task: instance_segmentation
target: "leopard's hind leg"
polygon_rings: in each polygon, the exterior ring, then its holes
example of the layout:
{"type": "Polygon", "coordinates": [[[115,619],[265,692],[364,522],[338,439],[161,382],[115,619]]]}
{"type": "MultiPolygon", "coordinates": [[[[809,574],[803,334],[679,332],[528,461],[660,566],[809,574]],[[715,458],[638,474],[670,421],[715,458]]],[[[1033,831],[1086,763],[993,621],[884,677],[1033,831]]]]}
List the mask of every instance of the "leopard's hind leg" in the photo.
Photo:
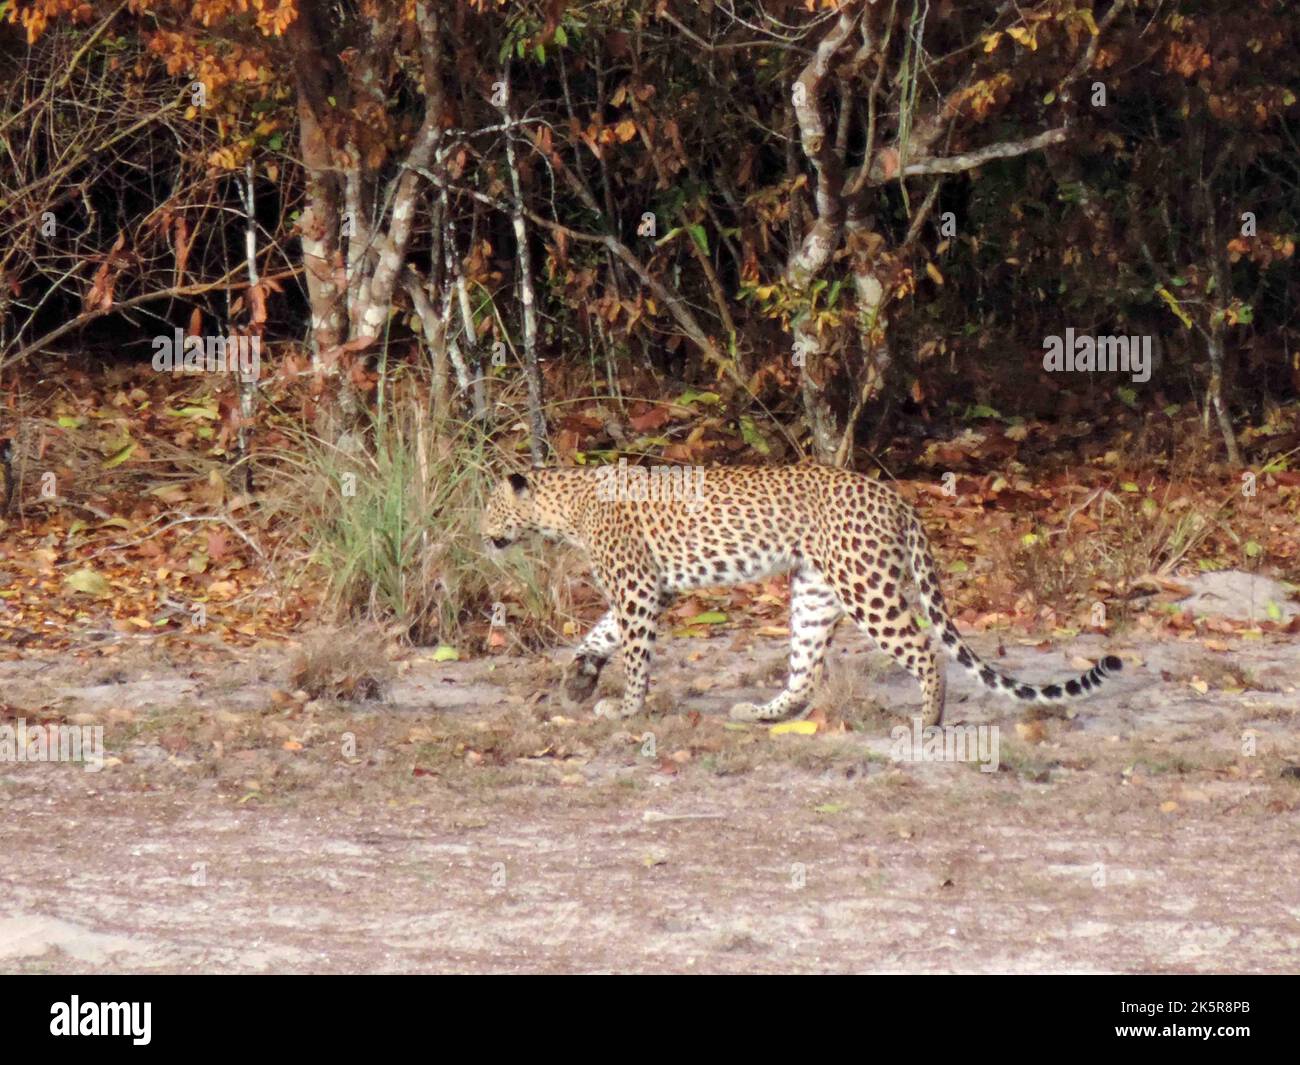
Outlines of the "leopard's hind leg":
{"type": "Polygon", "coordinates": [[[805,563],[792,575],[790,618],[791,643],[789,676],[784,690],[771,700],[761,706],[750,703],[738,703],[731,708],[730,717],[737,720],[760,721],[777,720],[805,710],[823,668],[826,651],[831,641],[835,625],[842,615],[835,593],[812,566],[805,563]]]}
{"type": "Polygon", "coordinates": [[[881,650],[907,669],[922,687],[922,721],[926,727],[942,723],[946,692],[945,661],[933,649],[927,636],[918,626],[900,587],[904,564],[901,552],[884,549],[870,564],[857,553],[844,555],[838,564],[828,562],[823,570],[842,610],[868,634],[881,650]]]}

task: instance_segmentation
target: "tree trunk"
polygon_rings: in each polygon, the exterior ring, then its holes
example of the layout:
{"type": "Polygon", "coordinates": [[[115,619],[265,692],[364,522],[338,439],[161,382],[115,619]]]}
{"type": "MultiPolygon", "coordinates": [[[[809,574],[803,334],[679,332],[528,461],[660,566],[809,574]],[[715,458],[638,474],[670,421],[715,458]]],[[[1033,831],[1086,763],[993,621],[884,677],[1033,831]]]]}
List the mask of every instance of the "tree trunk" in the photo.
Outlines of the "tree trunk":
{"type": "Polygon", "coordinates": [[[532,462],[535,467],[543,465],[547,450],[547,431],[543,408],[542,385],[537,346],[537,319],[531,257],[523,210],[523,192],[514,143],[514,123],[509,95],[509,69],[507,65],[504,84],[505,94],[501,109],[506,126],[506,154],[513,198],[511,217],[519,269],[518,287],[522,312],[524,363],[528,401],[529,440],[532,462]]]}
{"type": "Polygon", "coordinates": [[[311,318],[311,354],[315,370],[327,373],[337,361],[336,352],[345,339],[346,325],[343,291],[340,285],[342,263],[339,240],[342,227],[341,200],[334,155],[330,147],[325,126],[331,88],[322,58],[324,49],[318,26],[325,21],[317,0],[300,0],[298,15],[284,33],[293,54],[302,160],[306,172],[305,203],[299,223],[311,318]]]}

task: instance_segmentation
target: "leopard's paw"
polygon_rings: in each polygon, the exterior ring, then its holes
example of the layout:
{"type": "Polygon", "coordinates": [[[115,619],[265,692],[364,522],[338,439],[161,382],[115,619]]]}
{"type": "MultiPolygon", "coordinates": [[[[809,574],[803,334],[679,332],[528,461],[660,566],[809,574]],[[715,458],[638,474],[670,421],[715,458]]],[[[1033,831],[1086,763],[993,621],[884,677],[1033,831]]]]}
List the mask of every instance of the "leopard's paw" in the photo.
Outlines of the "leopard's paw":
{"type": "Polygon", "coordinates": [[[596,689],[600,673],[600,665],[591,659],[577,658],[565,668],[562,680],[561,699],[565,708],[571,711],[579,709],[587,702],[596,689]]]}
{"type": "Polygon", "coordinates": [[[624,706],[622,698],[602,698],[595,706],[594,715],[599,718],[610,718],[616,720],[635,717],[646,707],[638,706],[631,710],[624,706]]]}
{"type": "Polygon", "coordinates": [[[762,707],[749,702],[740,702],[732,706],[728,715],[732,720],[745,721],[754,721],[763,720],[764,716],[762,707]]]}

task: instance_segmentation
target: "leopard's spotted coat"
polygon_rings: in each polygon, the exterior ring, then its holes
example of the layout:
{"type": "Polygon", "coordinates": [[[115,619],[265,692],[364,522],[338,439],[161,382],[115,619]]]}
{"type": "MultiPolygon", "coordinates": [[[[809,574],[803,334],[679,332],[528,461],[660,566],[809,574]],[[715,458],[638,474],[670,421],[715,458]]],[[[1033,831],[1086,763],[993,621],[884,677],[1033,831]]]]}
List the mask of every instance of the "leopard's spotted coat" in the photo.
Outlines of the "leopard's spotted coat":
{"type": "Polygon", "coordinates": [[[992,691],[1027,702],[1052,702],[1087,695],[1123,666],[1113,655],[1080,676],[1061,683],[1032,686],[987,666],[964,642],[948,615],[923,527],[914,511],[889,487],[850,471],[808,463],[785,467],[710,467],[700,479],[682,482],[690,490],[680,499],[609,499],[608,482],[593,468],[543,469],[507,477],[495,490],[483,514],[481,534],[498,549],[531,530],[576,544],[588,552],[596,580],[612,606],[580,644],[565,679],[565,696],[581,703],[593,693],[601,669],[617,649],[622,648],[627,683],[621,700],[602,700],[594,710],[601,716],[631,716],[643,709],[658,618],[678,593],[699,587],[728,585],[791,572],[791,657],[786,689],[761,707],[741,702],[731,709],[732,718],[775,721],[806,709],[837,622],[846,613],[921,683],[925,724],[941,722],[946,691],[943,665],[913,617],[902,587],[910,575],[922,608],[943,648],[992,691]]]}

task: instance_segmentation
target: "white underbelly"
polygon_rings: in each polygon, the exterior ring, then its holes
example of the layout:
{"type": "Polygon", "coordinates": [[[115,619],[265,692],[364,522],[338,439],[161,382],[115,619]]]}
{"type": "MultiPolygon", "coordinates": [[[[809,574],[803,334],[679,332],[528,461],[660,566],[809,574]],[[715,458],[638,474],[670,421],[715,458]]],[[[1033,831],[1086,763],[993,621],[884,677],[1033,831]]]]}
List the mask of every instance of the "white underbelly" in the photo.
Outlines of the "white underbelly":
{"type": "Polygon", "coordinates": [[[711,559],[690,563],[664,565],[661,571],[665,589],[672,593],[707,587],[718,587],[759,580],[795,569],[798,561],[793,552],[785,550],[756,553],[755,557],[744,559],[711,559]]]}

